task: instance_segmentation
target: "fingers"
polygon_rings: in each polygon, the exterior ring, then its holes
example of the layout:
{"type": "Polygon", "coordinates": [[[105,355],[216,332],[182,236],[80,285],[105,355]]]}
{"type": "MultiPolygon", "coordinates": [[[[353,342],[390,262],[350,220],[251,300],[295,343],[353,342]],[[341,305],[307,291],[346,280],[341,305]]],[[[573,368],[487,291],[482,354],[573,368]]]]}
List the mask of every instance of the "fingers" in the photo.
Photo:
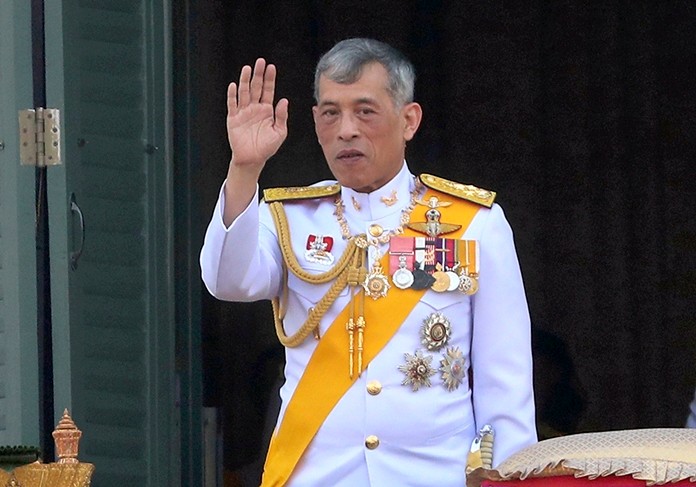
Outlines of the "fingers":
{"type": "Polygon", "coordinates": [[[281,132],[287,133],[288,109],[289,102],[286,98],[282,98],[284,99],[279,100],[276,106],[275,113],[275,124],[281,132]]]}
{"type": "Polygon", "coordinates": [[[255,63],[253,72],[253,76],[250,85],[250,99],[251,103],[257,103],[261,100],[261,95],[264,89],[265,74],[266,68],[266,61],[262,58],[258,58],[255,63]]]}
{"type": "MultiPolygon", "coordinates": [[[[241,71],[238,85],[235,85],[235,112],[253,103],[272,104],[275,91],[276,67],[272,64],[266,65],[266,61],[262,58],[258,58],[254,65],[253,72],[251,66],[245,65],[241,71]]],[[[230,96],[232,84],[228,90],[228,110],[230,110],[230,96]]]]}
{"type": "Polygon", "coordinates": [[[250,101],[250,89],[251,67],[247,65],[242,68],[240,75],[238,91],[238,108],[243,108],[249,105],[250,101]]]}
{"type": "Polygon", "coordinates": [[[227,104],[228,116],[235,116],[238,110],[237,95],[237,84],[233,82],[229,84],[227,92],[227,104]]]}
{"type": "Polygon", "coordinates": [[[276,68],[274,64],[269,64],[266,68],[263,79],[263,85],[260,100],[261,103],[268,103],[272,105],[274,97],[276,74],[276,68]]]}

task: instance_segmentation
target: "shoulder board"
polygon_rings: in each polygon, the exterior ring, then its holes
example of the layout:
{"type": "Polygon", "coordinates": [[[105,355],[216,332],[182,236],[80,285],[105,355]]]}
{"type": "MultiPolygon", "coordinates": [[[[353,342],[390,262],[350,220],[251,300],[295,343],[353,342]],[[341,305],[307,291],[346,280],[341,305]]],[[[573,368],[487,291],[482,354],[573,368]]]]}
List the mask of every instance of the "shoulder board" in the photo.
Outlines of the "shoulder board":
{"type": "Polygon", "coordinates": [[[430,188],[447,194],[453,196],[473,202],[489,208],[492,206],[496,196],[495,192],[479,188],[472,185],[467,185],[451,181],[428,174],[422,174],[418,177],[424,185],[430,188]]]}
{"type": "Polygon", "coordinates": [[[339,184],[334,184],[327,186],[313,186],[293,187],[271,188],[263,190],[264,200],[268,203],[278,201],[300,200],[307,199],[315,199],[335,195],[339,193],[341,188],[339,184]]]}

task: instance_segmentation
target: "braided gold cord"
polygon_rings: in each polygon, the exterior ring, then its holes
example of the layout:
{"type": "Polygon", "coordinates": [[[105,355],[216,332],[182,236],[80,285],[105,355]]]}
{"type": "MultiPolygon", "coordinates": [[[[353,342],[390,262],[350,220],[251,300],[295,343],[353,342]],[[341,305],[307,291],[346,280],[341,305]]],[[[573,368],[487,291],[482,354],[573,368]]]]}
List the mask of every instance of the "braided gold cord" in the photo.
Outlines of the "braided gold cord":
{"type": "Polygon", "coordinates": [[[279,340],[286,347],[293,348],[298,346],[311,334],[318,328],[321,319],[347,285],[356,286],[364,280],[366,272],[364,266],[365,254],[358,243],[362,236],[351,238],[346,249],[334,267],[325,273],[314,275],[302,269],[291,248],[289,227],[286,216],[281,203],[275,202],[269,204],[272,216],[278,232],[278,237],[284,261],[288,269],[295,275],[303,281],[315,284],[325,283],[334,280],[332,285],[315,307],[311,308],[306,321],[297,332],[290,336],[285,333],[282,320],[280,302],[278,296],[272,300],[275,329],[279,340]]]}
{"type": "Polygon", "coordinates": [[[269,204],[272,216],[277,230],[282,254],[285,262],[291,272],[304,281],[315,284],[320,284],[328,282],[336,278],[345,268],[354,253],[358,248],[355,244],[354,239],[350,239],[348,248],[344,252],[334,267],[324,273],[318,274],[312,274],[302,269],[298,261],[291,248],[290,232],[287,220],[282,204],[279,202],[274,202],[269,204]]]}

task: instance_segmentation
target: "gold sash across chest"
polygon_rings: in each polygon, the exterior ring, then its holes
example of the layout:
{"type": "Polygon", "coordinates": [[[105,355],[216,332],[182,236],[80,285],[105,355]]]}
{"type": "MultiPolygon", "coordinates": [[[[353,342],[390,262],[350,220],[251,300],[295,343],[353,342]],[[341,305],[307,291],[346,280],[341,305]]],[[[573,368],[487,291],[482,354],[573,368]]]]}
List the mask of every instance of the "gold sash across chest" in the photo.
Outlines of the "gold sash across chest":
{"type": "MultiPolygon", "coordinates": [[[[318,343],[287,407],[281,423],[277,428],[272,438],[264,469],[262,487],[281,486],[287,482],[310,442],[336,404],[393,336],[420,300],[425,290],[391,290],[388,297],[368,302],[363,310],[366,324],[362,367],[352,379],[346,371],[348,348],[346,325],[350,317],[350,303],[341,311],[318,343]]],[[[468,201],[456,199],[451,206],[442,209],[442,220],[460,223],[461,228],[447,237],[460,239],[481,206],[468,201]]],[[[443,195],[437,191],[429,190],[423,198],[443,195]]],[[[382,258],[382,268],[388,268],[388,254],[382,258]]],[[[416,235],[414,231],[406,229],[404,235],[416,235]]]]}

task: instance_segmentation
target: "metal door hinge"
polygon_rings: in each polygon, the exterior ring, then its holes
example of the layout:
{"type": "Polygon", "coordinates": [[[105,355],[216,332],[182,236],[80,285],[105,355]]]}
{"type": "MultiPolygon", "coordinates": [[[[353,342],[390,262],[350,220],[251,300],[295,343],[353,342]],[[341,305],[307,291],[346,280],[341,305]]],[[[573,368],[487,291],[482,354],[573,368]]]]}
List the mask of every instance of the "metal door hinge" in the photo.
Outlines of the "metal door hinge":
{"type": "Polygon", "coordinates": [[[21,164],[39,167],[61,164],[60,129],[59,109],[36,108],[19,111],[20,155],[21,164]]]}

